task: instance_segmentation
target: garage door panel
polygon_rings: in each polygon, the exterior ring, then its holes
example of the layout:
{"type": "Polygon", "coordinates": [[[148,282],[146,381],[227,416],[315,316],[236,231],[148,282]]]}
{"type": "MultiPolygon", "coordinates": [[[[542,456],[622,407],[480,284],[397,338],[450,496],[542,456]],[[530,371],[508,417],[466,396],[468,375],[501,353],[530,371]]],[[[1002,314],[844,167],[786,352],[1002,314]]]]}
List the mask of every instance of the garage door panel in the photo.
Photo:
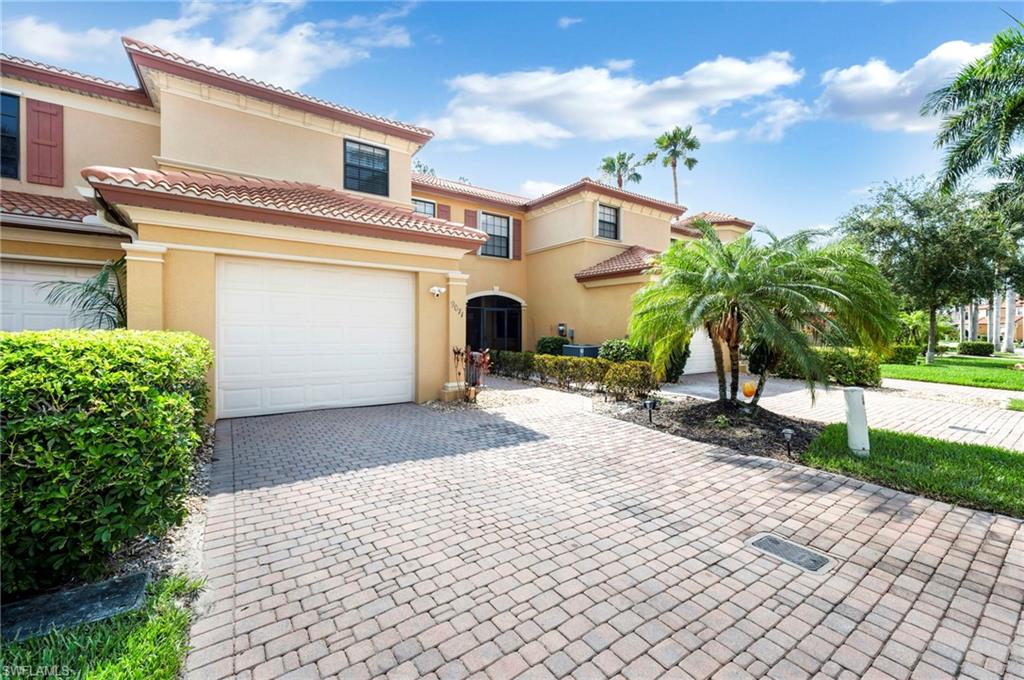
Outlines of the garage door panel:
{"type": "Polygon", "coordinates": [[[218,262],[218,410],[221,418],[317,408],[403,402],[412,400],[414,388],[414,287],[412,274],[321,265],[253,260],[243,262],[221,257],[218,262]]]}
{"type": "Polygon", "coordinates": [[[72,328],[89,327],[87,323],[66,305],[52,305],[45,301],[49,290],[39,287],[40,283],[59,280],[82,281],[95,275],[100,269],[99,265],[93,266],[9,260],[0,260],[0,303],[2,307],[0,318],[0,329],[7,331],[32,330],[45,330],[57,328],[72,328]]]}

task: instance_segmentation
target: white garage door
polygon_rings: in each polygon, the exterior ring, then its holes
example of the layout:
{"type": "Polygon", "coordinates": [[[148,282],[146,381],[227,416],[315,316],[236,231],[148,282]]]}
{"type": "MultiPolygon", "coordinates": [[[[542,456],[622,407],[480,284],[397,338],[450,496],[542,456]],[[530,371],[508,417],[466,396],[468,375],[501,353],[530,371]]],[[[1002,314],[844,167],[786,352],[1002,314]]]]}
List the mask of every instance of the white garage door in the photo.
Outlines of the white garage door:
{"type": "Polygon", "coordinates": [[[8,260],[0,260],[0,326],[4,331],[43,330],[58,328],[79,328],[87,325],[66,306],[49,305],[45,300],[48,290],[37,287],[38,283],[59,280],[82,281],[98,273],[100,266],[8,260]]]}
{"type": "Polygon", "coordinates": [[[715,362],[712,343],[705,330],[699,329],[694,334],[691,340],[690,347],[690,356],[687,361],[683,374],[690,375],[715,371],[715,362]]]}
{"type": "Polygon", "coordinates": [[[251,259],[217,258],[217,408],[219,417],[234,417],[312,409],[406,402],[414,398],[414,279],[411,273],[251,259]]]}

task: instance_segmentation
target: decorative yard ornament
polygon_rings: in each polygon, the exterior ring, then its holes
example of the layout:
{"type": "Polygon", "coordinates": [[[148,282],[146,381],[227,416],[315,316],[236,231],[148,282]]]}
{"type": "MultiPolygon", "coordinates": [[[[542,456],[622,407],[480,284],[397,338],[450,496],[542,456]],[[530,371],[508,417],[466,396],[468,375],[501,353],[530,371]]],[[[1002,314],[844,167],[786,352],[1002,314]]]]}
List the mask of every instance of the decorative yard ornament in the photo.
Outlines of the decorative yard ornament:
{"type": "Polygon", "coordinates": [[[755,394],[756,390],[756,383],[752,381],[745,381],[742,386],[742,392],[745,398],[751,398],[755,394]]]}

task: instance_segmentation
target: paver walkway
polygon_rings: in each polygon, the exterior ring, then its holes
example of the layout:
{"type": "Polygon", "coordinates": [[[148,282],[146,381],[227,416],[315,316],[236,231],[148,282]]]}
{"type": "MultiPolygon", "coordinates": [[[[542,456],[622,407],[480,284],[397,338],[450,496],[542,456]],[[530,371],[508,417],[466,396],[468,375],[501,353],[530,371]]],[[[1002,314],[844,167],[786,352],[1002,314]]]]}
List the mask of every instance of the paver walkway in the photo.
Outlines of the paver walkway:
{"type": "Polygon", "coordinates": [[[219,422],[205,555],[210,581],[191,635],[190,677],[494,678],[720,678],[767,677],[1024,678],[1024,527],[1019,520],[963,509],[836,476],[693,442],[588,412],[588,400],[540,388],[524,388],[509,394],[514,403],[494,411],[443,412],[413,405],[333,410],[219,422]],[[837,564],[825,574],[806,573],[748,548],[746,539],[766,530],[811,546],[834,557],[837,564]]]}
{"type": "MultiPolygon", "coordinates": [[[[870,427],[918,434],[952,441],[993,445],[1024,451],[1024,412],[1009,411],[1005,407],[1010,397],[1020,397],[1020,392],[914,381],[884,379],[882,389],[865,389],[865,403],[870,427]]],[[[766,409],[789,416],[826,422],[845,422],[845,401],[842,388],[817,389],[814,404],[803,382],[770,378],[760,404],[766,409]]],[[[668,385],[661,388],[666,392],[704,398],[718,398],[718,384],[716,374],[685,375],[679,385],[668,385]]],[[[743,379],[757,380],[746,375],[743,379]]]]}

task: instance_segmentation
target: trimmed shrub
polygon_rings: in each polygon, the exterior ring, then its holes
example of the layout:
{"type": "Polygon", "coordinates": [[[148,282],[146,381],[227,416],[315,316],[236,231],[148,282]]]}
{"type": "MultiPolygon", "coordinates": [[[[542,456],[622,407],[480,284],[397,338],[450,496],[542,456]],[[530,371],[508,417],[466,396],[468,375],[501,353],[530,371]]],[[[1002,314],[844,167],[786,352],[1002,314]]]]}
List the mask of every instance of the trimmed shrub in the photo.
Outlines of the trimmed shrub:
{"type": "MultiPolygon", "coordinates": [[[[830,382],[848,386],[879,386],[881,381],[880,359],[872,353],[854,348],[841,348],[823,347],[815,349],[824,364],[826,373],[830,382]]],[[[784,357],[774,372],[780,377],[802,379],[803,377],[794,363],[784,357]]]]}
{"type": "Polygon", "coordinates": [[[102,574],[111,553],[143,535],[158,535],[181,520],[196,448],[200,442],[207,399],[206,372],[213,359],[207,341],[191,333],[119,331],[0,332],[0,416],[4,424],[0,492],[0,534],[3,592],[23,592],[61,584],[73,575],[92,577],[102,574]]]}
{"type": "Polygon", "coordinates": [[[637,361],[644,361],[648,358],[645,348],[633,344],[627,339],[621,339],[615,338],[604,341],[599,349],[599,357],[614,362],[637,361]]]}
{"type": "Polygon", "coordinates": [[[605,376],[604,385],[607,392],[618,400],[629,398],[641,399],[657,387],[650,363],[643,361],[626,361],[619,363],[614,363],[610,365],[605,376]]]}
{"type": "Polygon", "coordinates": [[[553,355],[562,355],[564,345],[569,344],[568,338],[557,336],[543,336],[537,340],[536,351],[537,354],[553,355]]]}
{"type": "Polygon", "coordinates": [[[916,364],[917,358],[924,352],[923,348],[917,345],[907,344],[899,344],[892,347],[890,354],[888,358],[888,363],[910,365],[916,364]]]}
{"type": "Polygon", "coordinates": [[[534,373],[534,354],[530,352],[519,352],[504,350],[491,350],[490,354],[491,360],[490,372],[497,375],[521,379],[529,379],[534,373]]]}
{"type": "Polygon", "coordinates": [[[663,382],[676,383],[684,372],[685,366],[690,355],[690,347],[688,342],[685,347],[677,348],[671,355],[665,369],[665,374],[663,378],[663,382]]]}
{"type": "Polygon", "coordinates": [[[959,343],[957,350],[959,354],[973,356],[991,356],[994,352],[994,347],[993,343],[982,341],[964,341],[959,343]]]}
{"type": "Polygon", "coordinates": [[[585,371],[585,382],[594,384],[599,391],[603,391],[605,377],[609,369],[613,363],[603,358],[582,358],[583,364],[585,371]]]}

